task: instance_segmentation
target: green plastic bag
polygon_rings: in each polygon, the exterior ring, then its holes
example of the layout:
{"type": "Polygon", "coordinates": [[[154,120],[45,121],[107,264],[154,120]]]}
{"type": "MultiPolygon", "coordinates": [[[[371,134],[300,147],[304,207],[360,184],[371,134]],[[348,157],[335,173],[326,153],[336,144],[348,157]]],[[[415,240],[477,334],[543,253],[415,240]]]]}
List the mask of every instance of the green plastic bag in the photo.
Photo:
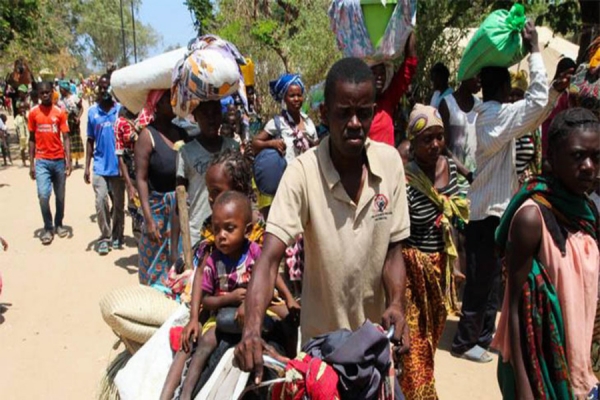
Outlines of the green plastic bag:
{"type": "Polygon", "coordinates": [[[527,53],[522,41],[521,33],[526,23],[525,9],[522,4],[515,3],[510,10],[498,10],[491,13],[485,20],[467,45],[460,63],[457,77],[458,81],[464,81],[477,75],[483,67],[509,67],[521,61],[527,53]]]}

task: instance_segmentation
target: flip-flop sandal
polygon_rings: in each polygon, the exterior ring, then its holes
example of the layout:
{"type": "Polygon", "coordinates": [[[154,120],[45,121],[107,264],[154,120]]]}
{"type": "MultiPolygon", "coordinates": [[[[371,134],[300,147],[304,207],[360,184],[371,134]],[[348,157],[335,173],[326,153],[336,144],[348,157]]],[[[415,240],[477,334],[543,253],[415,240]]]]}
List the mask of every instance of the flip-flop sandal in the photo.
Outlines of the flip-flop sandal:
{"type": "Polygon", "coordinates": [[[53,239],[53,235],[50,231],[46,231],[41,235],[40,239],[43,245],[48,245],[52,243],[53,239]]]}
{"type": "Polygon", "coordinates": [[[490,356],[487,350],[477,345],[469,350],[461,354],[452,352],[450,353],[455,357],[460,358],[479,363],[488,363],[493,361],[493,357],[490,356]]]}
{"type": "Polygon", "coordinates": [[[107,255],[109,252],[109,246],[107,242],[103,241],[104,242],[99,243],[97,250],[98,254],[102,256],[107,255]]]}

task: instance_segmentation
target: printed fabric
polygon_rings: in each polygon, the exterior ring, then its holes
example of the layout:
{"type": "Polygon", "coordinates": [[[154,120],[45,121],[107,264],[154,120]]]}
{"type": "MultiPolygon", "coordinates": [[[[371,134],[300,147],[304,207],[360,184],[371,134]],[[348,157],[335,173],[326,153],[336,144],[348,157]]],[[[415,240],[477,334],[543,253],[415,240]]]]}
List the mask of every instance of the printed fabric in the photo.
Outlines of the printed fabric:
{"type": "MultiPolygon", "coordinates": [[[[576,231],[581,231],[590,235],[597,243],[600,237],[600,224],[597,211],[591,199],[586,196],[578,196],[569,192],[554,178],[546,176],[538,176],[532,178],[515,194],[504,215],[496,232],[496,242],[501,250],[505,248],[508,238],[510,225],[513,217],[516,212],[526,200],[530,198],[549,209],[555,216],[560,223],[576,231]]],[[[563,252],[565,244],[555,243],[563,252]]]]}
{"type": "MultiPolygon", "coordinates": [[[[575,399],[568,364],[564,318],[558,295],[546,268],[537,255],[532,262],[532,267],[521,293],[519,313],[520,329],[523,339],[523,353],[529,355],[525,359],[525,368],[535,398],[546,399],[575,399]]],[[[599,230],[598,215],[590,199],[585,196],[578,196],[569,192],[557,181],[551,177],[539,176],[528,181],[514,197],[507,209],[496,232],[496,242],[502,252],[506,249],[511,223],[514,216],[526,200],[530,199],[548,209],[556,219],[559,224],[590,235],[597,243],[599,230]]],[[[564,235],[550,231],[551,235],[560,251],[565,255],[565,241],[560,239],[564,235]]],[[[507,393],[507,398],[514,397],[514,393],[507,393]]]]}
{"type": "Polygon", "coordinates": [[[450,275],[446,273],[447,265],[447,256],[442,253],[425,253],[413,247],[403,247],[402,253],[406,269],[406,297],[407,301],[405,315],[409,327],[410,345],[410,351],[402,357],[403,374],[400,379],[400,385],[405,396],[409,399],[421,400],[438,398],[435,386],[434,365],[435,353],[444,329],[448,311],[451,307],[451,299],[446,295],[452,283],[448,279],[450,275]]]}
{"type": "Polygon", "coordinates": [[[578,106],[589,109],[598,116],[600,116],[600,73],[592,74],[592,72],[589,64],[581,64],[571,79],[571,84],[569,90],[570,95],[574,95],[578,106]]]}
{"type": "MultiPolygon", "coordinates": [[[[330,25],[336,37],[338,47],[343,53],[345,57],[355,57],[376,60],[388,60],[401,58],[406,41],[413,30],[413,19],[416,14],[417,0],[398,0],[379,47],[375,48],[372,43],[364,21],[360,0],[333,0],[328,12],[330,20],[330,25]]],[[[394,7],[394,4],[387,4],[386,7],[394,7]]]]}
{"type": "Polygon", "coordinates": [[[175,114],[183,118],[187,117],[203,101],[216,101],[238,92],[247,109],[247,101],[243,79],[239,65],[245,65],[246,61],[234,45],[214,35],[206,35],[193,40],[188,46],[188,50],[183,59],[179,61],[173,70],[172,78],[171,101],[175,114]]]}
{"type": "Polygon", "coordinates": [[[152,90],[148,93],[147,97],[146,102],[143,108],[140,112],[135,122],[136,129],[140,131],[151,123],[154,119],[155,114],[156,110],[156,106],[158,102],[162,97],[166,91],[161,89],[162,90],[152,90]]]}
{"type": "Polygon", "coordinates": [[[544,267],[537,258],[533,259],[531,271],[521,292],[519,315],[519,329],[523,338],[522,351],[528,356],[524,358],[526,372],[535,399],[576,399],[572,387],[567,359],[564,325],[560,303],[554,286],[544,267]]]}
{"type": "Polygon", "coordinates": [[[202,291],[214,296],[218,296],[230,293],[239,288],[247,288],[249,282],[253,267],[261,252],[261,248],[258,244],[248,241],[245,246],[242,256],[238,259],[232,259],[216,249],[211,253],[207,260],[203,270],[202,287],[202,291]]]}
{"type": "MultiPolygon", "coordinates": [[[[458,253],[452,237],[452,222],[456,220],[463,224],[468,222],[469,218],[469,201],[458,194],[449,197],[442,195],[434,188],[432,183],[422,170],[418,166],[414,161],[407,164],[405,172],[408,184],[428,197],[441,211],[436,224],[443,229],[445,247],[443,252],[446,256],[445,281],[450,283],[446,288],[446,298],[453,299],[452,288],[452,284],[453,276],[452,272],[454,263],[458,257],[458,253]]],[[[452,312],[458,307],[450,301],[448,311],[452,312]]]]}
{"type": "Polygon", "coordinates": [[[170,290],[168,287],[168,273],[171,262],[171,253],[174,251],[181,253],[181,240],[179,249],[173,249],[171,245],[171,222],[173,214],[176,209],[176,199],[175,192],[160,193],[156,192],[151,192],[149,198],[149,202],[151,210],[151,214],[161,238],[163,238],[162,243],[154,242],[147,236],[145,226],[142,230],[142,236],[138,244],[139,260],[139,269],[138,271],[140,283],[153,287],[169,295],[170,290]]]}

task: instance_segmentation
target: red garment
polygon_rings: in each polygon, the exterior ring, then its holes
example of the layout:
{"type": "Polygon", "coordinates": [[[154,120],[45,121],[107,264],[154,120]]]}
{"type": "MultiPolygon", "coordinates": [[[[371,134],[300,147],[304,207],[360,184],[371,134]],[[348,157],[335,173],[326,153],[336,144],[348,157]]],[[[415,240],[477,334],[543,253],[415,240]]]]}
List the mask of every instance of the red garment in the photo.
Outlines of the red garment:
{"type": "Polygon", "coordinates": [[[338,377],[333,368],[318,358],[314,358],[305,354],[302,358],[298,358],[290,361],[286,367],[286,378],[290,378],[290,382],[286,382],[274,385],[272,393],[272,400],[301,400],[307,397],[313,400],[339,400],[340,396],[337,389],[338,381],[338,377]]]}
{"type": "Polygon", "coordinates": [[[58,107],[54,105],[49,106],[37,105],[30,112],[28,118],[28,130],[33,133],[35,138],[35,158],[40,159],[53,160],[64,159],[65,155],[64,149],[61,137],[61,133],[65,134],[69,132],[66,113],[58,107]]]}
{"type": "Polygon", "coordinates": [[[115,136],[115,149],[117,152],[122,154],[124,150],[129,150],[133,151],[137,137],[137,135],[133,128],[132,124],[124,117],[120,116],[116,120],[114,128],[115,136]]]}
{"type": "Polygon", "coordinates": [[[153,89],[148,93],[147,97],[146,102],[143,108],[140,112],[136,121],[136,128],[140,130],[144,128],[150,124],[154,119],[154,115],[156,111],[156,106],[158,102],[162,97],[167,90],[161,89],[153,89]]]}
{"type": "Polygon", "coordinates": [[[174,353],[180,351],[182,347],[181,344],[182,332],[184,328],[183,326],[175,326],[170,328],[169,337],[170,344],[171,348],[174,353]]]}
{"type": "Polygon", "coordinates": [[[542,145],[542,155],[543,159],[546,159],[549,142],[548,137],[549,128],[555,116],[560,112],[570,108],[569,101],[569,92],[564,92],[559,98],[553,110],[542,124],[542,135],[541,139],[542,145]]]}
{"type": "Polygon", "coordinates": [[[395,75],[387,90],[381,94],[376,103],[375,113],[369,134],[369,138],[375,141],[386,143],[392,146],[395,144],[394,131],[394,112],[400,100],[406,91],[416,72],[417,65],[418,61],[416,57],[407,57],[404,61],[395,75]]]}

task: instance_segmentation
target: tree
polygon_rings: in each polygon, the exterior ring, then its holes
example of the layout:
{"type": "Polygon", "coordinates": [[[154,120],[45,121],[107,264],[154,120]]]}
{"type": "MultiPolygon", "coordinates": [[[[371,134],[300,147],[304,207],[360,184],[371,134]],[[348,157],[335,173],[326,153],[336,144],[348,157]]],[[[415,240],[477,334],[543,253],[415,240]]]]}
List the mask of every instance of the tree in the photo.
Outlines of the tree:
{"type": "Polygon", "coordinates": [[[35,0],[11,0],[0,3],[0,51],[5,50],[8,45],[14,40],[18,38],[31,38],[35,31],[36,27],[36,20],[39,16],[40,6],[39,1],[35,0]]]}
{"type": "MultiPolygon", "coordinates": [[[[268,81],[277,78],[282,72],[293,72],[300,73],[306,85],[311,86],[321,81],[330,65],[342,55],[335,46],[335,39],[329,25],[327,11],[330,0],[259,0],[249,1],[221,0],[217,4],[214,20],[214,33],[235,44],[242,53],[253,59],[256,66],[256,87],[260,90],[268,87],[268,81]]],[[[272,101],[269,96],[263,96],[262,111],[267,117],[280,110],[279,106],[272,101]]]]}
{"type": "Polygon", "coordinates": [[[212,27],[212,23],[214,15],[213,10],[212,2],[209,0],[185,0],[184,3],[188,8],[192,14],[195,20],[194,24],[199,34],[201,35],[209,32],[212,27]]]}
{"type": "MultiPolygon", "coordinates": [[[[114,62],[121,66],[127,65],[133,56],[133,41],[132,16],[130,7],[131,1],[133,1],[135,9],[139,8],[141,0],[125,0],[123,9],[125,32],[125,57],[123,54],[120,6],[119,0],[83,0],[83,7],[77,29],[80,41],[85,45],[85,49],[89,54],[93,63],[98,66],[104,66],[114,62]]],[[[136,40],[138,57],[142,58],[147,55],[148,49],[156,45],[159,41],[159,37],[153,28],[136,20],[136,40]]]]}
{"type": "MultiPolygon", "coordinates": [[[[12,62],[17,58],[21,57],[28,61],[35,75],[41,68],[49,68],[58,76],[63,72],[72,71],[77,65],[77,58],[70,48],[75,41],[71,28],[72,16],[77,13],[78,0],[63,0],[60,7],[56,6],[56,1],[46,0],[35,0],[36,9],[30,10],[32,19],[28,23],[26,30],[15,30],[11,40],[5,44],[2,54],[7,63],[2,65],[3,73],[12,68],[12,62]]],[[[33,1],[29,0],[15,1],[22,6],[33,1]]]]}

